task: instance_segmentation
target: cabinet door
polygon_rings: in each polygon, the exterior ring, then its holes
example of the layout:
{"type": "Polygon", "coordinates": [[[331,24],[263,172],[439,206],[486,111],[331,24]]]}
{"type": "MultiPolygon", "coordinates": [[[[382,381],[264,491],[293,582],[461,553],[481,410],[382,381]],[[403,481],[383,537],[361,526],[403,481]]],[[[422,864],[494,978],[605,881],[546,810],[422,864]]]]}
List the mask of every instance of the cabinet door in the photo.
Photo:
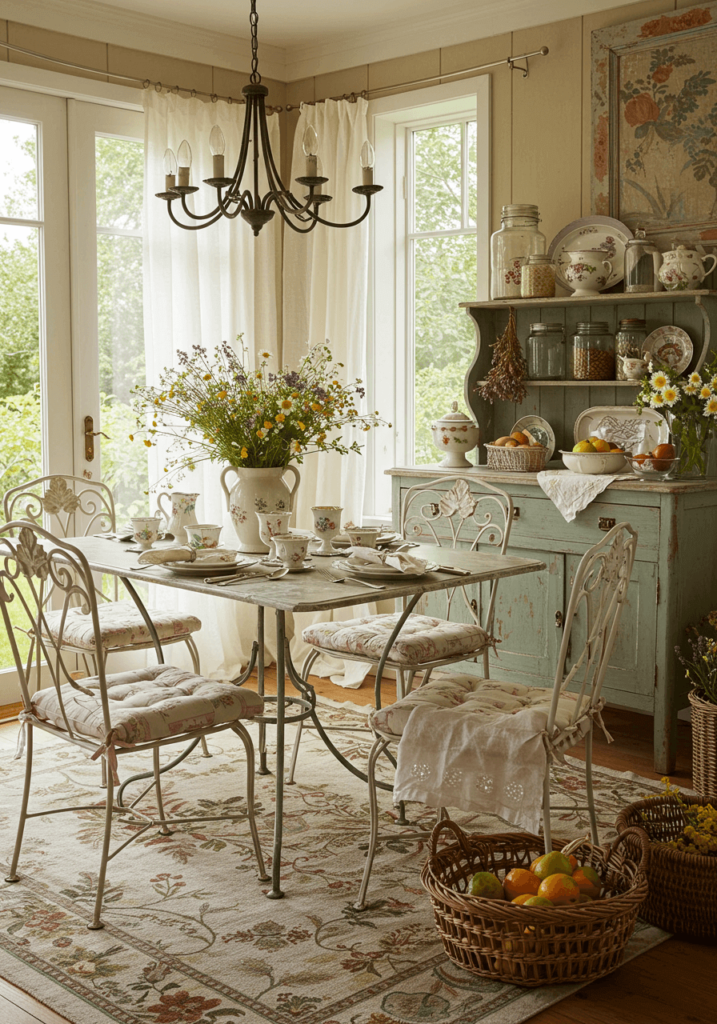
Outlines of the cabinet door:
{"type": "MultiPolygon", "coordinates": [[[[657,601],[657,564],[650,562],[635,561],[619,624],[618,632],[603,684],[602,694],[608,703],[652,712],[654,703],[657,601]]],[[[582,605],[573,627],[568,668],[579,657],[585,642],[585,624],[584,605],[582,605]]],[[[566,560],[566,589],[565,606],[567,607],[574,574],[580,561],[579,556],[567,555],[566,560]]]]}

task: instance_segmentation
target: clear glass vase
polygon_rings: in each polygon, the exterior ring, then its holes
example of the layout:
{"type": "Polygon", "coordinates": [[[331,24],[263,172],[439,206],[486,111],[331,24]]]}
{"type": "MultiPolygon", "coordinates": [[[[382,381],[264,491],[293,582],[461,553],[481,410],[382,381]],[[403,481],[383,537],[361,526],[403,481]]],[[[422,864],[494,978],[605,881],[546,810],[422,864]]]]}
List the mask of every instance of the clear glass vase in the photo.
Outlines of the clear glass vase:
{"type": "Polygon", "coordinates": [[[671,440],[676,450],[676,456],[680,459],[676,475],[680,478],[717,478],[717,435],[711,422],[706,419],[704,423],[691,419],[683,419],[670,412],[665,412],[671,435],[671,440]]]}

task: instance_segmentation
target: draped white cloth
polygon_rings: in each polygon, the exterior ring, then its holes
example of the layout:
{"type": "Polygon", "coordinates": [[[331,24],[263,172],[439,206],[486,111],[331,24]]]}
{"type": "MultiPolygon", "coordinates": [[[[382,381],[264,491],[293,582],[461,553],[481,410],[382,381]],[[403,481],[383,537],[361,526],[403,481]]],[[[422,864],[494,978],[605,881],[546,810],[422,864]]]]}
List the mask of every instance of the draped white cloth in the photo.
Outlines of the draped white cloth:
{"type": "MultiPolygon", "coordinates": [[[[154,196],[164,190],[164,152],[169,146],[175,153],[185,138],[192,149],[191,183],[201,189],[187,200],[188,207],[197,214],[211,210],[214,191],[201,182],[214,175],[208,139],[213,124],[218,124],[226,139],[226,171],[230,176],[239,153],[245,106],[221,101],[212,103],[149,90],[144,90],[145,122],[145,151],[144,320],[147,382],[157,384],[161,370],[177,364],[177,350],[189,351],[194,344],[211,350],[225,340],[232,342],[242,332],[251,357],[264,348],[278,355],[281,242],[280,219],[278,215],[255,238],[250,228],[240,217],[230,222],[223,218],[206,230],[185,231],[170,222],[165,205],[154,196]]],[[[252,607],[224,599],[184,593],[169,587],[153,587],[150,599],[153,606],[190,611],[202,620],[202,630],[194,635],[200,652],[202,674],[216,678],[236,676],[248,659],[256,630],[256,611],[252,607]]],[[[223,543],[231,547],[235,537],[219,482],[222,466],[205,462],[177,485],[176,490],[200,492],[196,514],[200,522],[224,523],[223,543]]],[[[278,114],[267,117],[271,148],[278,162],[280,141],[278,114]]],[[[159,450],[151,449],[150,480],[160,479],[163,467],[159,450]]],[[[173,663],[190,667],[183,644],[166,649],[173,663]]],[[[267,649],[274,656],[273,631],[267,627],[267,649]]],[[[173,204],[178,219],[188,220],[176,199],[173,204]]],[[[266,181],[260,179],[260,189],[267,190],[266,181]]]]}
{"type": "MultiPolygon", "coordinates": [[[[283,288],[284,362],[295,368],[311,346],[328,341],[335,360],[344,364],[342,380],[366,379],[369,231],[367,218],[360,225],[342,230],[319,225],[306,236],[285,228],[283,288]]],[[[359,97],[356,103],[328,100],[318,105],[303,105],[294,138],[291,181],[306,173],[302,144],[305,127],[313,124],[318,136],[319,173],[330,180],[321,188],[334,199],[320,208],[322,216],[333,222],[350,222],[362,214],[366,200],[351,190],[362,182],[360,152],[367,135],[367,101],[359,97]]],[[[312,524],[311,506],[315,504],[343,506],[343,521],[362,522],[366,467],[364,455],[309,454],[301,467],[302,482],[297,495],[297,526],[310,529],[312,524]]],[[[310,622],[352,618],[375,611],[376,605],[364,605],[329,613],[296,616],[296,636],[291,652],[297,659],[308,651],[300,641],[301,628],[310,622]]],[[[345,661],[343,673],[337,671],[338,661],[324,658],[311,670],[316,674],[332,674],[333,682],[357,688],[366,674],[366,666],[345,661]]],[[[343,434],[349,443],[356,438],[362,444],[366,435],[349,427],[343,434]]]]}

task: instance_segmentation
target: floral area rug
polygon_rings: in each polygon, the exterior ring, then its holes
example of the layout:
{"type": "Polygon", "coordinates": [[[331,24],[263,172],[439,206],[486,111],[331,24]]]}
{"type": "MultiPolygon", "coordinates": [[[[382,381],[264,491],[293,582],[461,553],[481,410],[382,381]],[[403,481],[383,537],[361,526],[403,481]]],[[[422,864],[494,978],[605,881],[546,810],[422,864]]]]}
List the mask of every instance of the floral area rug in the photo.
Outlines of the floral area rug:
{"type": "MultiPolygon", "coordinates": [[[[0,883],[0,974],[77,1024],[117,1021],[127,1024],[295,1024],[517,1024],[573,992],[578,985],[527,990],[478,978],[454,966],[444,954],[419,877],[427,849],[397,835],[376,857],[368,911],[353,910],[365,856],[368,812],[365,785],[341,767],[312,732],[303,741],[294,785],[286,790],[282,883],[287,898],[269,902],[257,877],[246,823],[217,822],[179,828],[169,837],[147,832],[109,864],[103,931],[88,931],[98,866],[103,813],[93,810],[41,817],[28,823],[20,866],[21,883],[0,883]]],[[[193,754],[165,778],[165,807],[170,814],[213,813],[242,805],[244,774],[239,743],[226,733],[210,741],[211,760],[193,754]]],[[[78,750],[40,736],[37,740],[31,810],[102,801],[99,766],[78,750]]],[[[11,857],[24,764],[13,759],[12,736],[0,729],[0,860],[4,870],[11,857]]],[[[618,808],[660,787],[638,777],[595,769],[595,791],[602,837],[610,837],[618,808]]],[[[258,824],[265,855],[270,861],[273,824],[273,776],[257,777],[258,824]]],[[[555,773],[560,804],[584,803],[583,775],[571,764],[555,773]]],[[[569,838],[587,832],[585,811],[560,811],[554,822],[555,834],[569,838]]],[[[666,934],[640,923],[627,951],[630,958],[664,940],[666,934]]],[[[469,831],[494,832],[512,829],[495,816],[454,814],[469,831]]],[[[339,733],[339,745],[358,763],[365,763],[369,743],[361,734],[339,733]]],[[[360,724],[358,713],[327,706],[321,716],[336,723],[360,724]]],[[[147,768],[147,757],[121,761],[122,772],[147,768]]],[[[130,826],[116,822],[114,840],[126,839],[130,826]]],[[[387,823],[392,809],[389,794],[381,794],[387,823]]]]}

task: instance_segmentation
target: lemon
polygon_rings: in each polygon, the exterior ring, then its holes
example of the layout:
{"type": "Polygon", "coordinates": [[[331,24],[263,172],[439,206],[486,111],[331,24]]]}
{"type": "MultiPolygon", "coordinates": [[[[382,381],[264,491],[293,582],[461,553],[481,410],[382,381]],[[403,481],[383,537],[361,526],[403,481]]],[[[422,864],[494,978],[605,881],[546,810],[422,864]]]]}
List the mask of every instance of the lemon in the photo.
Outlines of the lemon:
{"type": "Polygon", "coordinates": [[[568,858],[562,853],[557,850],[542,856],[533,868],[533,872],[541,881],[550,876],[556,874],[563,874],[572,875],[573,868],[568,858]]]}
{"type": "Polygon", "coordinates": [[[597,452],[601,452],[605,453],[610,451],[610,444],[605,440],[595,437],[588,439],[592,445],[597,452]]]}
{"type": "Polygon", "coordinates": [[[572,449],[573,453],[595,453],[596,449],[590,441],[585,440],[577,443],[572,449]]]}

